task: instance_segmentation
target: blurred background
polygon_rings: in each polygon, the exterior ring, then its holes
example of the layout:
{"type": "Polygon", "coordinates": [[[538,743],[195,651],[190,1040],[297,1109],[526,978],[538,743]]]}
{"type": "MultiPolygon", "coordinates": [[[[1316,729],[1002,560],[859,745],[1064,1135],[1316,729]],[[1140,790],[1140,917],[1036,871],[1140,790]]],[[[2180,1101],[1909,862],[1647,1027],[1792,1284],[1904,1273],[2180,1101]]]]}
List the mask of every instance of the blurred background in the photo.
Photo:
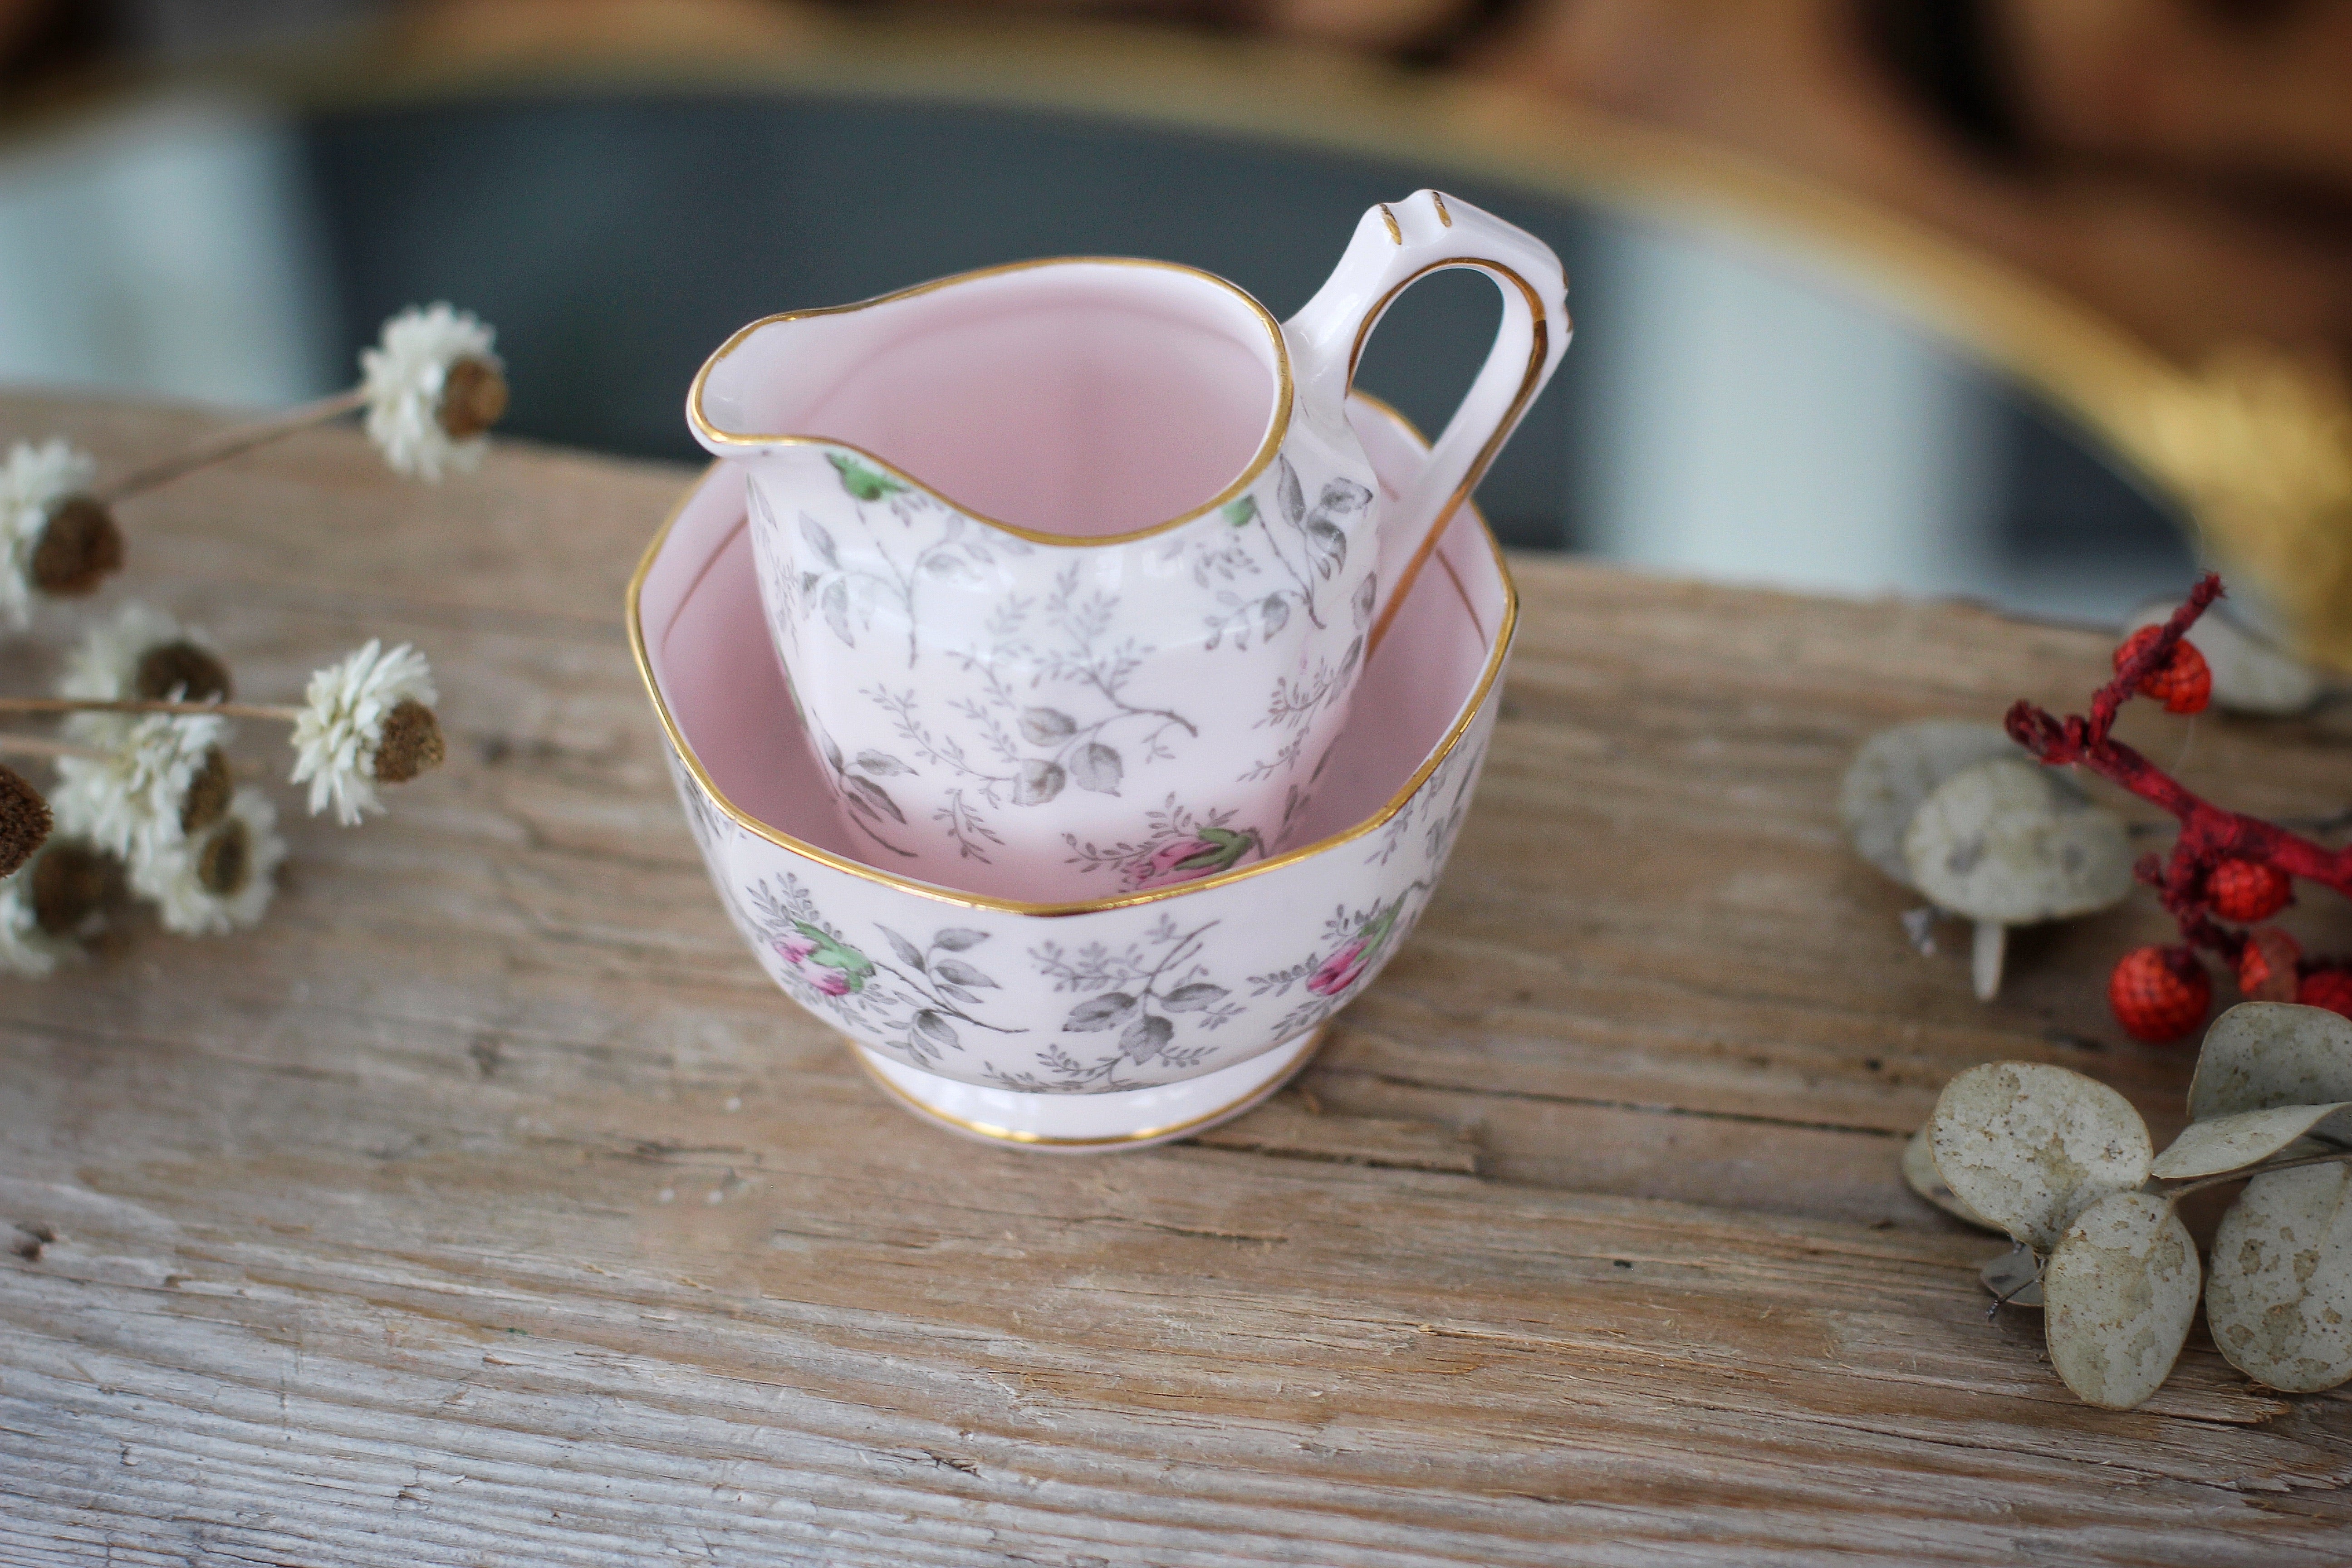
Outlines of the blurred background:
{"type": "MultiPolygon", "coordinates": [[[[0,381],[236,404],[283,404],[349,384],[357,351],[400,305],[446,298],[495,323],[514,390],[511,433],[615,452],[689,461],[683,388],[706,353],[742,321],[1020,257],[1085,251],[1156,256],[1221,272],[1285,315],[1313,291],[1368,205],[1436,184],[1534,229],[1568,261],[1578,336],[1561,374],[1479,494],[1506,541],[1677,572],[1835,592],[1969,595],[2048,616],[2111,621],[2212,561],[2233,570],[2251,610],[2352,664],[2352,5],[2273,0],[981,0],[915,9],[845,0],[0,0],[0,381]]],[[[1484,280],[1454,274],[1418,286],[1376,334],[1360,382],[1433,429],[1476,368],[1496,310],[1484,280]]]]}

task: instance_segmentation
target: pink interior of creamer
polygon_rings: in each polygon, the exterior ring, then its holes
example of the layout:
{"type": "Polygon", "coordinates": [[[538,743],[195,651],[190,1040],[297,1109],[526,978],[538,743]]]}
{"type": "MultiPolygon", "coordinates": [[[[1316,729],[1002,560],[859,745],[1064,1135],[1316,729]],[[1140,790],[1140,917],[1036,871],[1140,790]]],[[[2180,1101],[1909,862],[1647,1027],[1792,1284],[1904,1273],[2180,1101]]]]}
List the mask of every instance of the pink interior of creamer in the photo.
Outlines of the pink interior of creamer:
{"type": "Polygon", "coordinates": [[[1280,353],[1270,321],[1245,295],[1205,275],[1161,265],[1074,260],[1020,267],[842,311],[805,316],[756,329],[712,366],[702,386],[702,416],[719,429],[740,437],[808,437],[844,442],[877,456],[974,514],[1061,536],[1097,537],[1146,528],[1198,510],[1234,482],[1255,458],[1279,413],[1280,353]]]}
{"type": "MultiPolygon", "coordinates": [[[[677,517],[640,591],[639,610],[654,679],[682,735],[719,789],[736,806],[785,836],[862,861],[866,852],[845,837],[803,734],[766,633],[748,533],[740,471],[728,466],[709,478],[677,517]]],[[[1384,807],[1444,740],[1475,690],[1503,622],[1508,589],[1480,523],[1466,507],[1456,518],[1366,670],[1347,728],[1324,770],[1299,843],[1312,843],[1344,832],[1384,807]]],[[[1419,446],[1401,421],[1360,403],[1350,407],[1351,419],[1387,488],[1394,488],[1419,462],[1419,446]]]]}

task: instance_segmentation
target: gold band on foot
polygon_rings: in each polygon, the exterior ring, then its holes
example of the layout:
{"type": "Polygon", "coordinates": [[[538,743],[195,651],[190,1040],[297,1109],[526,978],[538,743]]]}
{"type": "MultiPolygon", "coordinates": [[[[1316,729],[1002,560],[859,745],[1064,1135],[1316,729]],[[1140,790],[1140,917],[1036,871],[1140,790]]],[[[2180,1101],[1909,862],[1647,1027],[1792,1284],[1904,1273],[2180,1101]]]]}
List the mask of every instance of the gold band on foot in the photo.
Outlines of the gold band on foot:
{"type": "MultiPolygon", "coordinates": [[[[1109,1136],[1076,1138],[1053,1136],[982,1122],[931,1106],[880,1071],[864,1048],[853,1040],[848,1042],[860,1068],[889,1098],[924,1120],[971,1137],[1015,1147],[1066,1152],[1108,1152],[1173,1140],[1247,1112],[1285,1085],[1315,1058],[1327,1039],[1331,1025],[1327,1021],[1305,1036],[1306,1044],[1289,1068],[1223,1105],[1181,1121],[1109,1136]]],[[[1296,1047],[1298,1037],[1270,1048],[1269,1055],[1296,1047]]]]}

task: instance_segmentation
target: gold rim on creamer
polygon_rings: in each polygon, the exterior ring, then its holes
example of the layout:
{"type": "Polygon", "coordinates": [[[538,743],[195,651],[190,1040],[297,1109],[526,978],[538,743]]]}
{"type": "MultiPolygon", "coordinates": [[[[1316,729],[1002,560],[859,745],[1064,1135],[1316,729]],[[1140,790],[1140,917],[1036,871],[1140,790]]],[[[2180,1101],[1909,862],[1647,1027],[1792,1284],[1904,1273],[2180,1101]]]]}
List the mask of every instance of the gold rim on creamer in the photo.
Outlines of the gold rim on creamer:
{"type": "MultiPolygon", "coordinates": [[[[1276,1077],[1221,1106],[1176,1122],[1129,1132],[1092,1137],[1063,1137],[1030,1132],[971,1120],[933,1106],[887,1076],[856,1041],[847,1037],[856,1060],[871,1080],[889,1096],[921,1117],[975,1137],[1018,1147],[1076,1152],[1116,1148],[1179,1137],[1245,1112],[1275,1094],[1310,1064],[1327,1042],[1332,1025],[1328,1019],[1307,1033],[1307,1045],[1296,1061],[1276,1077]]],[[[1262,1056],[1290,1047],[1299,1037],[1270,1047],[1262,1056]]],[[[1254,1057],[1230,1066],[1245,1066],[1254,1057]]]]}
{"type": "Polygon", "coordinates": [[[819,447],[852,452],[907,487],[929,496],[963,516],[1034,543],[1063,547],[1116,545],[1142,540],[1195,521],[1241,496],[1268,467],[1287,436],[1293,406],[1294,386],[1288,348],[1279,322],[1253,296],[1228,280],[1197,268],[1149,258],[1097,256],[1065,256],[1001,264],[950,276],[854,303],[777,313],[754,321],[730,335],[695,374],[687,402],[688,421],[699,438],[748,451],[780,446],[819,447]],[[1237,477],[1206,502],[1174,518],[1116,534],[1088,535],[1050,532],[1003,521],[972,510],[867,448],[834,437],[791,433],[759,435],[719,429],[703,415],[703,394],[709,374],[754,332],[779,323],[864,311],[961,284],[1040,268],[1065,266],[1119,266],[1167,270],[1213,284],[1244,303],[1266,331],[1273,349],[1276,387],[1273,416],[1255,453],[1237,477]]]}
{"type": "MultiPolygon", "coordinates": [[[[1269,872],[1364,837],[1385,826],[1411,802],[1466,735],[1496,683],[1512,644],[1519,608],[1518,590],[1499,544],[1475,502],[1464,507],[1487,545],[1504,592],[1503,612],[1477,680],[1444,737],[1407,781],[1379,811],[1341,832],[1299,847],[1196,881],[1076,902],[1031,902],[963,891],[889,872],[793,837],[740,809],[719,788],[681,731],[655,678],[640,607],[641,589],[677,521],[727,458],[719,458],[691,483],[661,523],[628,582],[625,593],[627,632],[635,666],[674,752],[711,802],[738,826],[780,848],[855,877],[961,908],[1052,918],[1094,913],[1204,892],[1269,872]]],[[[1425,454],[1428,445],[1403,415],[1369,394],[1352,394],[1355,400],[1398,424],[1425,454]]]]}

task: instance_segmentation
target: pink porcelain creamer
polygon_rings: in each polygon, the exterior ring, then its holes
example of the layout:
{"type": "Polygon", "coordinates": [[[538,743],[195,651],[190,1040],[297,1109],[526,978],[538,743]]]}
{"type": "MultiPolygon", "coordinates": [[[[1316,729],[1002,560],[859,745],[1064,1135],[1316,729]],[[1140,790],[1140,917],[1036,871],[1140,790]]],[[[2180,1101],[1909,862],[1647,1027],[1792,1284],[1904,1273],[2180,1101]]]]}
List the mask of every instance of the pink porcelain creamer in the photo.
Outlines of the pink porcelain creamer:
{"type": "Polygon", "coordinates": [[[1299,838],[1368,658],[1445,524],[1555,367],[1569,338],[1559,261],[1534,237],[1466,204],[1428,191],[1367,213],[1331,279],[1296,317],[1280,323],[1235,287],[1192,268],[1143,260],[1069,258],[989,268],[849,307],[775,316],[741,330],[702,367],[689,398],[689,420],[706,447],[742,465],[764,617],[804,734],[845,825],[871,864],[984,895],[1034,900],[1082,900],[1195,880],[1279,853],[1299,838]],[[1386,493],[1346,414],[1350,380],[1366,338],[1391,300],[1417,278],[1458,267],[1495,279],[1506,305],[1496,343],[1462,405],[1408,487],[1386,493]]]}

